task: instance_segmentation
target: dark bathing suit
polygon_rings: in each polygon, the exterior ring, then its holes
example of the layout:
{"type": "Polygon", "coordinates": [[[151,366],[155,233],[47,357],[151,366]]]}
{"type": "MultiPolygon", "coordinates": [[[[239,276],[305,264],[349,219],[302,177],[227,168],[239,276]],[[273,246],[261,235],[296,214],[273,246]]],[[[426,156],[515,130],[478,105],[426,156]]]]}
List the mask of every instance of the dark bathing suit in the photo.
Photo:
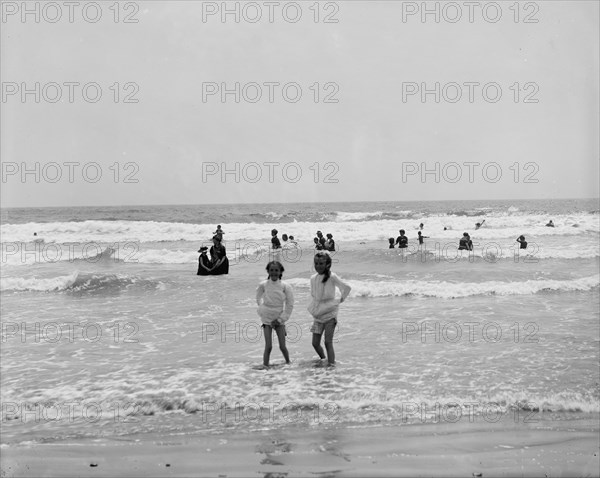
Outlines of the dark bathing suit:
{"type": "Polygon", "coordinates": [[[226,251],[225,246],[221,245],[217,248],[213,245],[210,249],[210,253],[213,260],[213,264],[217,262],[222,258],[224,258],[223,263],[216,269],[212,271],[212,275],[217,275],[228,274],[229,270],[229,264],[228,259],[226,255],[226,251]]]}
{"type": "Polygon", "coordinates": [[[197,275],[201,275],[205,276],[207,275],[211,275],[211,272],[206,270],[202,265],[203,265],[209,269],[212,268],[212,264],[210,260],[206,254],[201,254],[199,257],[199,263],[197,275]]]}
{"type": "Polygon", "coordinates": [[[472,250],[472,245],[469,243],[471,242],[470,239],[464,238],[464,237],[459,240],[459,245],[458,250],[472,250]]]}

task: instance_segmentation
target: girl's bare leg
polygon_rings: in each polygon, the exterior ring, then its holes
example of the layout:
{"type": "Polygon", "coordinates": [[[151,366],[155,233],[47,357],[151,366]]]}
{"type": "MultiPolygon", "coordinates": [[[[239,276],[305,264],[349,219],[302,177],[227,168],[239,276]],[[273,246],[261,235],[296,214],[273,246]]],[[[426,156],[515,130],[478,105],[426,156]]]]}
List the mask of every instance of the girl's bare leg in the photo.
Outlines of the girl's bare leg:
{"type": "Polygon", "coordinates": [[[279,326],[275,329],[276,331],[279,343],[279,347],[285,359],[286,363],[290,364],[289,353],[286,346],[285,332],[285,328],[282,324],[281,326],[279,326]]]}
{"type": "Polygon", "coordinates": [[[328,363],[331,365],[335,364],[335,354],[333,346],[333,339],[335,327],[337,322],[334,318],[326,323],[324,332],[325,336],[325,346],[327,353],[328,363]]]}
{"type": "Polygon", "coordinates": [[[322,334],[319,334],[313,333],[312,343],[313,347],[321,359],[327,358],[326,357],[324,351],[320,344],[322,334]]]}
{"type": "Polygon", "coordinates": [[[270,354],[272,350],[272,327],[265,324],[264,326],[263,324],[265,343],[265,348],[263,358],[263,364],[265,367],[269,367],[269,362],[270,354]]]}

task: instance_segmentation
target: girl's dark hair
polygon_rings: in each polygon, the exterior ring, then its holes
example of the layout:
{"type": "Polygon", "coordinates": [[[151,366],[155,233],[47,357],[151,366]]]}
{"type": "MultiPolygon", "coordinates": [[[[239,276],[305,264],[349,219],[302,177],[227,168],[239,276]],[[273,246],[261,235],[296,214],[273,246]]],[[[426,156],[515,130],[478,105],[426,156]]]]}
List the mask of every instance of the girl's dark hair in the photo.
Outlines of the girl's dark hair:
{"type": "Polygon", "coordinates": [[[314,259],[321,258],[325,257],[326,261],[326,266],[327,266],[323,274],[323,283],[328,282],[326,281],[330,278],[331,272],[330,270],[332,262],[331,256],[328,253],[324,252],[317,252],[314,257],[314,259]]]}
{"type": "Polygon", "coordinates": [[[281,273],[280,274],[279,279],[282,279],[282,276],[285,269],[284,268],[282,264],[278,261],[272,261],[268,263],[266,267],[266,271],[269,272],[269,268],[273,265],[274,265],[280,268],[281,273]]]}

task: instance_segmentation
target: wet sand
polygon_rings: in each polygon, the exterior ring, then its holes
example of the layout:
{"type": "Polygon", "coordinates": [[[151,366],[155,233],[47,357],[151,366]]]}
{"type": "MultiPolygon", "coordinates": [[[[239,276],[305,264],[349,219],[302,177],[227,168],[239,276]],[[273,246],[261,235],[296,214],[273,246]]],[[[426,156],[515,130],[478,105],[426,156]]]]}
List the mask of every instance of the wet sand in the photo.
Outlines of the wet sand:
{"type": "Polygon", "coordinates": [[[503,476],[598,476],[600,435],[598,415],[587,413],[576,419],[555,414],[550,418],[536,419],[535,423],[522,423],[506,418],[496,423],[470,422],[362,427],[325,427],[312,429],[293,427],[279,430],[178,436],[143,435],[121,437],[113,439],[74,440],[18,446],[4,445],[2,449],[1,477],[47,476],[76,477],[140,477],[180,476],[211,477],[313,477],[470,476],[494,477],[503,476]]]}

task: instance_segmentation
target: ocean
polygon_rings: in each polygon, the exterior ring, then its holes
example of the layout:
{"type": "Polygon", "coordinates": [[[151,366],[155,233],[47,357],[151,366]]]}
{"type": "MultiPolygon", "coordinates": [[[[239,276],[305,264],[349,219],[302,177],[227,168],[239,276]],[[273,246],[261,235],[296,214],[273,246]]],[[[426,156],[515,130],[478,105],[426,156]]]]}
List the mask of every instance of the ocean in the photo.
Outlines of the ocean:
{"type": "Polygon", "coordinates": [[[92,438],[142,437],[146,434],[170,436],[320,427],[408,426],[418,423],[478,421],[490,423],[509,416],[516,421],[533,421],[544,415],[579,417],[599,412],[599,270],[600,228],[598,199],[588,200],[392,202],[207,205],[2,209],[1,357],[2,447],[92,438]],[[309,304],[315,231],[332,234],[337,246],[331,269],[353,287],[340,309],[334,342],[337,366],[323,367],[311,345],[309,304]],[[272,228],[295,238],[297,245],[287,243],[278,257],[285,268],[283,279],[293,287],[296,303],[286,331],[292,365],[285,365],[275,340],[269,370],[260,370],[264,345],[255,298],[256,286],[267,277],[265,266],[274,255],[269,249],[272,228]],[[217,224],[222,225],[230,266],[229,275],[206,277],[196,276],[199,246],[208,244],[217,224]],[[408,250],[388,249],[388,238],[396,236],[404,228],[409,240],[408,250]],[[472,236],[474,251],[456,250],[463,231],[472,236]],[[416,235],[421,222],[426,242],[419,248],[416,235]],[[520,251],[516,237],[525,235],[528,248],[520,251]],[[555,228],[544,226],[552,218],[555,228]]]}

